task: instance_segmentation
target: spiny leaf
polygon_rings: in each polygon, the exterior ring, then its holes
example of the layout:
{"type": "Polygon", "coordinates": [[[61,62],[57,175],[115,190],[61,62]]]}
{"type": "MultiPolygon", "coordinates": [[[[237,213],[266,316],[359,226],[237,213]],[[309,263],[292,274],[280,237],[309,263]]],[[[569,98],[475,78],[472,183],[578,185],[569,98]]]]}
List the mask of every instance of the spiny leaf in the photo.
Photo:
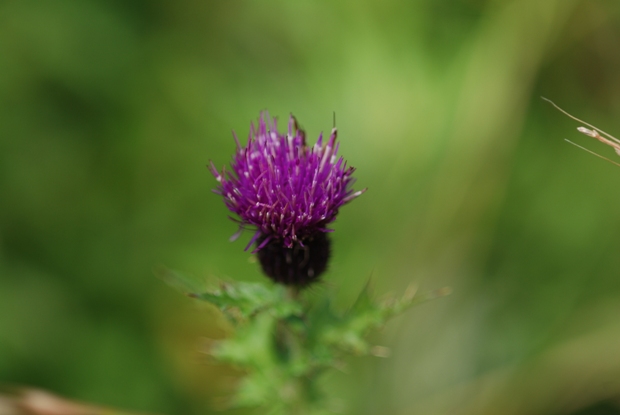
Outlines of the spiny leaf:
{"type": "Polygon", "coordinates": [[[215,305],[223,311],[227,313],[234,309],[239,311],[243,318],[248,318],[261,311],[265,311],[270,312],[276,316],[283,318],[293,315],[297,315],[301,314],[301,305],[286,298],[283,287],[278,285],[268,287],[260,283],[247,283],[243,282],[227,283],[222,282],[218,289],[213,290],[194,295],[192,297],[209,302],[215,305]]]}
{"type": "Polygon", "coordinates": [[[367,284],[361,292],[357,300],[348,312],[341,319],[335,319],[331,327],[324,327],[321,336],[322,342],[332,347],[358,355],[370,354],[371,346],[364,338],[369,331],[383,326],[392,317],[401,313],[412,306],[449,293],[449,289],[438,290],[416,297],[416,290],[411,286],[402,297],[390,298],[381,302],[372,301],[370,284],[367,284]]]}
{"type": "Polygon", "coordinates": [[[190,297],[210,303],[218,308],[231,319],[237,321],[243,321],[261,311],[267,311],[278,317],[284,318],[301,314],[301,305],[297,302],[287,298],[284,287],[275,284],[268,286],[261,283],[233,282],[229,283],[220,281],[217,288],[207,289],[205,283],[201,283],[197,279],[186,276],[179,272],[160,266],[155,270],[155,274],[167,283],[190,297]]]}
{"type": "Polygon", "coordinates": [[[267,314],[259,314],[253,321],[251,325],[245,325],[237,329],[234,337],[217,342],[210,352],[215,359],[225,362],[252,367],[264,367],[274,365],[275,358],[273,350],[273,334],[276,318],[267,314]]]}

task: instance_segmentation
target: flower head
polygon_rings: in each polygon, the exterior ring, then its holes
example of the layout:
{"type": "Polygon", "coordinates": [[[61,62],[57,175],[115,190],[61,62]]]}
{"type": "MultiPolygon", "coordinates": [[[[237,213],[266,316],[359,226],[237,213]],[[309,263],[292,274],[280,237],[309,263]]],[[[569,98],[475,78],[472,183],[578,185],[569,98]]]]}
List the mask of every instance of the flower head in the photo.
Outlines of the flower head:
{"type": "Polygon", "coordinates": [[[252,125],[246,146],[241,146],[236,136],[237,149],[231,165],[232,172],[224,170],[220,174],[212,162],[210,167],[219,184],[215,192],[223,196],[226,207],[240,217],[240,228],[254,227],[256,231],[247,248],[256,242],[256,249],[264,271],[278,282],[295,285],[304,285],[312,281],[325,269],[329,252],[329,242],[326,233],[332,231],[326,227],[334,221],[340,207],[362,194],[365,190],[357,191],[352,190],[354,167],[348,167],[342,157],[337,157],[338,146],[336,142],[337,134],[335,127],[325,144],[321,134],[314,146],[307,146],[305,132],[299,128],[294,117],[290,116],[287,135],[278,132],[275,119],[264,113],[260,117],[258,127],[252,125]],[[325,259],[323,264],[312,264],[313,253],[325,259]],[[307,274],[300,279],[299,274],[307,274]]]}

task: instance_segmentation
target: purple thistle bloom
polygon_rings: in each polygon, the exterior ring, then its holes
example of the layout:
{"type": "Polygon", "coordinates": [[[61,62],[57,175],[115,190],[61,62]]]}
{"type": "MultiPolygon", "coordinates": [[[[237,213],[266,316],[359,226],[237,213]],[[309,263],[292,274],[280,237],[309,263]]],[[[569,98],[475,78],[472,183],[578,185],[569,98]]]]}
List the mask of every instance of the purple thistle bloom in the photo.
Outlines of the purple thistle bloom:
{"type": "Polygon", "coordinates": [[[235,135],[237,150],[231,165],[232,172],[222,170],[221,175],[211,162],[210,169],[219,183],[215,192],[223,196],[226,207],[239,216],[240,230],[249,227],[255,228],[256,232],[246,249],[256,242],[256,247],[263,269],[270,277],[279,282],[292,285],[306,285],[314,280],[325,269],[329,255],[329,242],[326,233],[332,231],[326,226],[334,221],[340,207],[362,194],[366,190],[356,191],[352,189],[354,167],[347,167],[343,157],[337,157],[336,128],[333,129],[328,141],[324,144],[321,134],[316,144],[310,147],[306,145],[305,132],[299,128],[294,117],[290,116],[287,136],[278,132],[275,119],[271,119],[267,113],[261,113],[258,128],[252,125],[246,146],[242,147],[235,135]]]}

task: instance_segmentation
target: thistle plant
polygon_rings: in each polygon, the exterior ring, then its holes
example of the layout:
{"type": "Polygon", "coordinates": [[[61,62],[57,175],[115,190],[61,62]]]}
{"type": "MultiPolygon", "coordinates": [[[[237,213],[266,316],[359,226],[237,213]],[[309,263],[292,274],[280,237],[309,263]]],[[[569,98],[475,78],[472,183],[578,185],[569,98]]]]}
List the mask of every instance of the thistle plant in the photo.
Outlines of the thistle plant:
{"type": "Polygon", "coordinates": [[[257,126],[252,125],[246,145],[242,145],[235,134],[236,150],[230,170],[218,170],[212,162],[210,168],[218,183],[214,192],[221,196],[239,226],[239,231],[230,239],[236,239],[244,229],[251,229],[254,233],[245,249],[256,255],[262,270],[273,282],[267,283],[227,282],[219,281],[204,287],[174,271],[163,270],[161,276],[193,298],[207,302],[216,307],[234,329],[231,337],[214,343],[208,353],[219,361],[231,364],[243,370],[244,374],[230,402],[231,406],[259,406],[269,410],[269,414],[315,414],[330,413],[333,401],[322,389],[320,378],[331,369],[341,368],[346,354],[387,356],[387,348],[370,345],[364,338],[369,331],[381,327],[390,317],[427,298],[445,294],[445,290],[414,297],[415,291],[412,287],[401,297],[373,300],[368,283],[352,307],[345,313],[334,312],[329,294],[313,302],[304,297],[304,289],[318,281],[327,268],[331,253],[330,224],[335,220],[340,208],[366,191],[353,189],[355,169],[338,156],[337,131],[334,127],[325,143],[321,134],[314,145],[307,145],[306,135],[292,115],[289,120],[287,134],[279,133],[275,119],[263,112],[257,126]]]}
{"type": "Polygon", "coordinates": [[[276,282],[291,286],[304,287],[317,280],[325,270],[330,255],[329,224],[334,221],[340,207],[361,195],[366,190],[352,191],[354,167],[347,167],[343,157],[338,158],[337,131],[335,127],[324,146],[322,134],[314,146],[307,146],[305,132],[299,127],[295,118],[291,115],[288,125],[288,135],[280,134],[277,129],[276,121],[264,112],[260,117],[258,127],[252,125],[246,146],[242,147],[235,134],[237,149],[232,165],[232,172],[226,172],[223,168],[221,175],[212,162],[210,167],[219,184],[215,192],[222,195],[227,208],[239,216],[240,231],[250,226],[255,228],[255,232],[246,249],[256,242],[255,249],[264,272],[276,282]]]}

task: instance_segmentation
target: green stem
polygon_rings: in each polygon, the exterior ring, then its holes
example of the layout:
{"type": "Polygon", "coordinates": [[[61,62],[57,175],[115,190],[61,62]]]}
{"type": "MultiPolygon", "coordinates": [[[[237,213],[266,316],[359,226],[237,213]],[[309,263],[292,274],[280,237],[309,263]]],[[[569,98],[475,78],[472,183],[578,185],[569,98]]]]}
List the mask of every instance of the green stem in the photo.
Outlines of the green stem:
{"type": "MultiPolygon", "coordinates": [[[[291,413],[305,415],[310,413],[310,402],[315,379],[314,375],[309,378],[305,373],[301,375],[289,372],[287,369],[303,358],[305,344],[304,333],[291,326],[290,321],[283,319],[279,319],[276,328],[276,342],[275,346],[279,355],[283,360],[283,367],[287,374],[288,379],[287,384],[291,387],[290,394],[290,401],[286,403],[290,409],[291,413]]],[[[300,288],[293,286],[289,286],[284,293],[284,298],[289,301],[300,302],[300,288]]]]}

